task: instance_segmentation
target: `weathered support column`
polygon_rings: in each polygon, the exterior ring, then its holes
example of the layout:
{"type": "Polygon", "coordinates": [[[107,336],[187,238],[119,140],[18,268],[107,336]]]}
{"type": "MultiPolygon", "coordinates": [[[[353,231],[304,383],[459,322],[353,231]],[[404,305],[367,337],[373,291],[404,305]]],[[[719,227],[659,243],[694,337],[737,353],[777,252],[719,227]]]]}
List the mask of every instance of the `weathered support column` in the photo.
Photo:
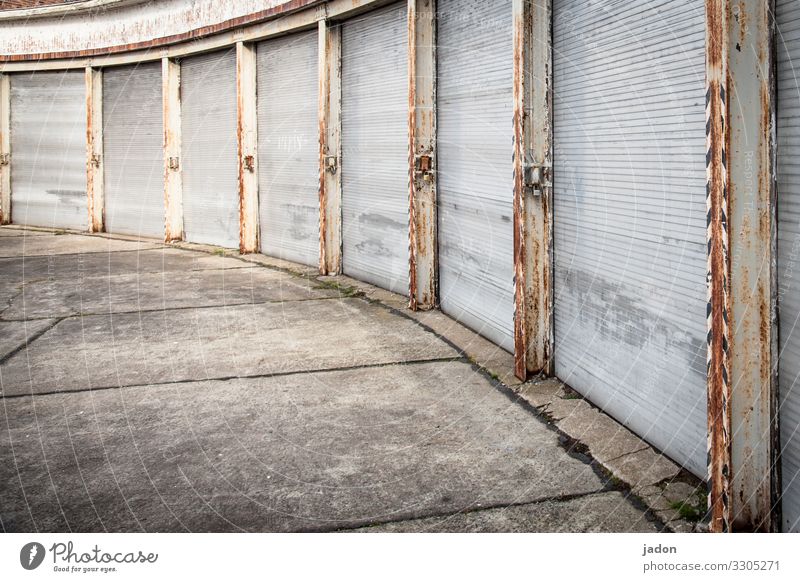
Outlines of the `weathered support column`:
{"type": "Polygon", "coordinates": [[[180,64],[168,58],[162,58],[163,127],[164,135],[163,147],[164,151],[164,191],[165,213],[165,242],[183,240],[182,182],[181,167],[181,111],[180,88],[180,64]]]}
{"type": "Polygon", "coordinates": [[[85,72],[86,94],[86,107],[87,123],[86,127],[87,159],[86,163],[87,175],[88,222],[90,233],[103,232],[105,227],[104,220],[104,172],[103,147],[102,70],[90,67],[86,67],[85,72]]]}
{"type": "Polygon", "coordinates": [[[779,505],[777,399],[774,357],[776,353],[775,255],[774,94],[771,0],[707,0],[706,71],[708,255],[708,390],[709,502],[712,531],[769,531],[777,528],[779,505]]]}
{"type": "Polygon", "coordinates": [[[11,220],[11,182],[10,171],[11,167],[10,132],[10,77],[5,74],[0,74],[0,224],[9,224],[11,220]]]}
{"type": "Polygon", "coordinates": [[[514,317],[515,371],[517,377],[524,380],[531,373],[543,372],[552,373],[552,285],[551,262],[552,236],[552,183],[551,178],[552,156],[552,79],[551,0],[513,0],[513,50],[514,198],[514,222],[515,313],[514,317]]]}
{"type": "Polygon", "coordinates": [[[237,42],[237,130],[239,166],[240,253],[253,253],[259,251],[259,212],[257,160],[256,66],[256,50],[254,45],[237,42]]]}
{"type": "Polygon", "coordinates": [[[341,27],[331,23],[323,18],[318,23],[319,39],[319,65],[318,70],[319,82],[318,105],[320,160],[319,194],[320,216],[319,225],[320,233],[320,273],[324,275],[333,275],[341,273],[342,263],[341,206],[341,174],[340,170],[341,148],[341,27]]]}
{"type": "Polygon", "coordinates": [[[409,177],[409,307],[414,310],[432,309],[436,306],[437,290],[437,253],[436,170],[435,45],[435,0],[408,0],[408,91],[409,177]]]}

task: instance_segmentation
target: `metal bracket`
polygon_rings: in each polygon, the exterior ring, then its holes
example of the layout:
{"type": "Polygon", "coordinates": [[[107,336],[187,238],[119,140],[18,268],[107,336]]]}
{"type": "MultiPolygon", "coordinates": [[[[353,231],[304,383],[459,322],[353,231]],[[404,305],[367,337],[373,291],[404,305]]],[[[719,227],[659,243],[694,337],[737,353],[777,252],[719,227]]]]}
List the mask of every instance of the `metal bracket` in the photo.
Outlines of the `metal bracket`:
{"type": "Polygon", "coordinates": [[[95,167],[99,167],[101,162],[101,158],[100,154],[92,154],[91,159],[91,164],[95,167]]]}
{"type": "Polygon", "coordinates": [[[10,164],[10,153],[3,153],[5,154],[0,154],[0,166],[6,166],[10,164]]]}
{"type": "Polygon", "coordinates": [[[169,157],[168,160],[168,168],[171,170],[178,170],[180,166],[179,165],[179,158],[177,157],[169,157]]]}
{"type": "Polygon", "coordinates": [[[324,162],[326,171],[332,174],[336,174],[338,166],[338,161],[336,156],[325,156],[324,162]]]}
{"type": "Polygon", "coordinates": [[[551,185],[549,180],[550,174],[550,165],[526,162],[524,166],[524,174],[525,188],[531,192],[534,196],[540,196],[543,190],[551,185]]]}

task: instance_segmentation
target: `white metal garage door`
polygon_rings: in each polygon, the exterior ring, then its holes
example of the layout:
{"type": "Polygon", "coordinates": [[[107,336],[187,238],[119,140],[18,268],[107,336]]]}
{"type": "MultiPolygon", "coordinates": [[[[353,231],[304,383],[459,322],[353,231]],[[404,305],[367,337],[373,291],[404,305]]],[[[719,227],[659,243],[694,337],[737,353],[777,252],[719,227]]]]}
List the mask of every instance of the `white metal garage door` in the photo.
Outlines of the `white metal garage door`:
{"type": "Polygon", "coordinates": [[[408,207],[407,46],[406,5],[402,2],[357,17],[342,24],[342,207],[343,269],[349,275],[401,294],[408,295],[408,207]]]}
{"type": "Polygon", "coordinates": [[[511,0],[488,2],[480,0],[440,0],[438,4],[438,74],[437,97],[439,287],[441,309],[509,351],[513,351],[513,313],[514,307],[512,137],[513,33],[511,0]]]}
{"type": "Polygon", "coordinates": [[[107,232],[163,238],[165,225],[163,174],[162,64],[158,61],[138,65],[103,69],[103,124],[105,223],[107,232]]]}
{"type": "Polygon", "coordinates": [[[319,166],[318,83],[318,34],[316,30],[258,43],[257,50],[257,67],[260,242],[263,253],[313,266],[319,263],[319,166]]]}
{"type": "Polygon", "coordinates": [[[12,222],[19,224],[84,230],[88,227],[88,206],[86,188],[86,116],[84,71],[44,72],[13,75],[11,79],[11,212],[12,222]]]}
{"type": "Polygon", "coordinates": [[[239,246],[239,216],[237,126],[236,67],[235,49],[185,58],[181,62],[182,169],[184,228],[186,240],[232,248],[239,246]]]}
{"type": "Polygon", "coordinates": [[[777,67],[778,209],[779,344],[779,376],[782,475],[783,487],[783,531],[800,531],[800,293],[796,281],[797,262],[800,255],[800,5],[794,0],[780,0],[776,3],[777,35],[777,67]]]}
{"type": "Polygon", "coordinates": [[[558,376],[695,474],[706,474],[706,238],[704,75],[704,3],[694,0],[656,0],[649,2],[554,0],[554,158],[555,363],[558,376]]]}

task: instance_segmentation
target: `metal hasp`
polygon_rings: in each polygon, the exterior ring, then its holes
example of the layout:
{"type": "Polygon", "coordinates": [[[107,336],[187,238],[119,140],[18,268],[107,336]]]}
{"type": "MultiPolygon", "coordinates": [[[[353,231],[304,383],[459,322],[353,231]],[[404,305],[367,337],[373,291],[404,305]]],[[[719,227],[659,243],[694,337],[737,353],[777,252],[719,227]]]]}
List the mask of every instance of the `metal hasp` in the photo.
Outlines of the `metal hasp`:
{"type": "Polygon", "coordinates": [[[436,142],[435,71],[435,23],[436,5],[435,0],[408,0],[408,122],[409,156],[409,307],[413,310],[423,310],[435,308],[437,300],[437,234],[435,162],[436,142]]]}
{"type": "Polygon", "coordinates": [[[773,34],[771,0],[706,0],[706,67],[708,279],[708,441],[710,530],[717,532],[744,531],[776,531],[779,523],[779,480],[777,406],[775,367],[776,342],[775,193],[773,34]]]}
{"type": "Polygon", "coordinates": [[[88,67],[85,70],[86,96],[86,113],[87,117],[86,138],[87,166],[86,164],[87,182],[88,224],[89,232],[103,232],[105,228],[104,175],[103,160],[103,102],[102,91],[103,87],[102,70],[88,67]]]}
{"type": "Polygon", "coordinates": [[[552,1],[513,0],[514,65],[513,69],[514,129],[514,212],[513,231],[515,288],[514,337],[515,375],[524,381],[532,373],[552,373],[552,186],[549,176],[552,158],[552,46],[551,29],[552,1]],[[526,192],[537,192],[536,196],[526,196],[526,192]]]}
{"type": "Polygon", "coordinates": [[[259,182],[256,167],[258,137],[257,139],[256,70],[256,50],[254,45],[237,42],[236,47],[237,134],[239,165],[238,179],[239,195],[239,230],[240,236],[239,245],[241,253],[254,253],[259,251],[259,182]]]}
{"type": "Polygon", "coordinates": [[[181,153],[181,112],[180,89],[180,63],[168,58],[162,58],[163,127],[164,137],[164,196],[165,218],[165,242],[183,240],[182,178],[179,161],[181,153]]]}
{"type": "Polygon", "coordinates": [[[11,220],[11,209],[10,140],[10,79],[8,75],[0,73],[0,224],[9,224],[11,220]]]}
{"type": "Polygon", "coordinates": [[[318,24],[319,43],[318,86],[319,158],[319,230],[319,270],[321,275],[333,275],[340,274],[342,269],[342,257],[341,174],[338,161],[341,157],[341,26],[328,21],[323,14],[318,24]]]}

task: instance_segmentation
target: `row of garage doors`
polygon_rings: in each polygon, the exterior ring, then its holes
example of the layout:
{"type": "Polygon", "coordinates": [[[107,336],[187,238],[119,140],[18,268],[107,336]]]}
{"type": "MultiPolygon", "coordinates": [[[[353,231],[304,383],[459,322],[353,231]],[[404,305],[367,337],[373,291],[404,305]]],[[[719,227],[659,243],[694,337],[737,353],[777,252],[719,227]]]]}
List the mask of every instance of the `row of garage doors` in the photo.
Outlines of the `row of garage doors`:
{"type": "MultiPolygon", "coordinates": [[[[646,3],[553,0],[555,365],[556,375],[700,477],[706,472],[706,226],[705,222],[704,3],[694,0],[656,0],[646,3]]],[[[511,352],[513,348],[512,176],[512,1],[439,0],[437,28],[437,131],[439,290],[441,309],[511,352]]],[[[342,210],[343,264],[345,273],[405,295],[408,287],[406,8],[400,2],[342,23],[342,210]]],[[[259,43],[257,54],[261,252],[314,266],[318,259],[317,34],[305,32],[259,43]]],[[[68,72],[14,76],[12,80],[13,222],[79,228],[86,223],[83,74],[68,72]]],[[[235,54],[232,50],[184,58],[181,63],[183,207],[186,239],[231,247],[238,243],[235,54]]],[[[160,63],[104,69],[104,152],[107,231],[161,237],[164,227],[160,63]]],[[[796,254],[800,189],[794,148],[800,148],[800,95],[789,57],[800,59],[800,12],[787,1],[778,3],[779,29],[783,18],[786,41],[779,59],[779,144],[781,149],[779,269],[796,254]]],[[[800,331],[792,335],[800,308],[800,292],[796,288],[781,298],[781,379],[785,529],[800,529],[800,395],[793,385],[800,372],[800,331]]]]}

